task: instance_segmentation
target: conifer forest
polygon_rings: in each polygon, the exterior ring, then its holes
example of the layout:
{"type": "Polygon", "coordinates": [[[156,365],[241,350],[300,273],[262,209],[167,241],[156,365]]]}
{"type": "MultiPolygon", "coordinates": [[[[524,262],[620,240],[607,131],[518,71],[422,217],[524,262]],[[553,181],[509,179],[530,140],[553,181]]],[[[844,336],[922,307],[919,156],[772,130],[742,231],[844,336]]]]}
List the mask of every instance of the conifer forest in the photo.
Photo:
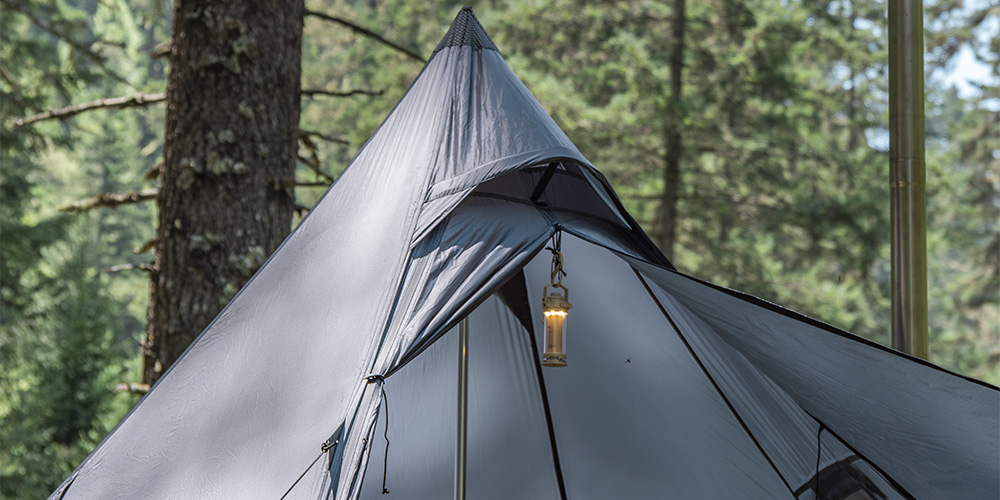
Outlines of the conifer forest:
{"type": "MultiPolygon", "coordinates": [[[[186,1],[148,0],[0,0],[0,498],[44,498],[80,463],[247,281],[331,185],[408,88],[463,4],[393,0],[186,1]]],[[[687,0],[468,0],[510,66],[585,156],[606,175],[630,212],[679,271],[763,298],[883,344],[890,344],[890,262],[887,1],[687,0]]],[[[925,51],[929,360],[954,372],[1000,385],[1000,4],[990,0],[924,0],[925,51]]]]}

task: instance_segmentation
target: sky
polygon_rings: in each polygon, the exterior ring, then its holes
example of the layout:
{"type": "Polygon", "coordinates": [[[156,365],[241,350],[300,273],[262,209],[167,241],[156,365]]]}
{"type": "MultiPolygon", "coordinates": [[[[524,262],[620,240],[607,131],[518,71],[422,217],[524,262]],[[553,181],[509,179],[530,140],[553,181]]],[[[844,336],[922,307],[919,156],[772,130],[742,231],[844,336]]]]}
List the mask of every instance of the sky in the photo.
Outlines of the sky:
{"type": "MultiPolygon", "coordinates": [[[[966,45],[960,49],[955,58],[950,64],[931,75],[932,78],[942,78],[945,83],[956,87],[961,98],[974,98],[979,92],[974,83],[997,86],[1000,82],[996,74],[991,74],[991,68],[977,60],[970,46],[966,45]]],[[[1000,17],[993,15],[983,22],[976,34],[982,44],[988,43],[991,37],[1000,37],[1000,17]]],[[[984,103],[991,110],[1000,110],[1000,100],[994,99],[984,103]]],[[[967,7],[987,3],[988,0],[968,2],[967,7]]]]}

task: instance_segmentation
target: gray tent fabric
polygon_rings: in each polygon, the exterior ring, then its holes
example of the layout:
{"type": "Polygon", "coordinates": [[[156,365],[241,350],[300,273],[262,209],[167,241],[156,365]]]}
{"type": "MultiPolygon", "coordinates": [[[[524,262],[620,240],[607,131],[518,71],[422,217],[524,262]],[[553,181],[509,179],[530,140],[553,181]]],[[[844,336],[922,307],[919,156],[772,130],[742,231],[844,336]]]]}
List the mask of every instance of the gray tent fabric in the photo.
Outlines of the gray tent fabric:
{"type": "Polygon", "coordinates": [[[857,491],[860,498],[997,498],[1000,494],[1000,391],[765,302],[677,273],[625,210],[605,178],[583,156],[514,75],[469,8],[463,9],[410,89],[325,197],[178,361],[50,498],[85,499],[183,498],[346,499],[381,497],[383,478],[390,496],[431,499],[451,495],[455,455],[456,325],[466,317],[470,325],[469,498],[843,498],[857,491]],[[542,368],[539,363],[541,292],[549,277],[547,245],[561,233],[573,308],[569,317],[568,368],[542,368]]]}
{"type": "MultiPolygon", "coordinates": [[[[770,407],[810,418],[849,442],[859,455],[867,458],[917,498],[991,498],[998,492],[998,449],[1000,441],[998,405],[1000,399],[995,388],[970,382],[939,369],[882,349],[875,349],[846,335],[831,335],[829,330],[802,323],[797,318],[738,299],[740,295],[731,295],[674,274],[660,272],[641,263],[635,265],[650,271],[655,295],[668,313],[692,338],[715,337],[712,351],[693,343],[707,358],[730,352],[743,358],[740,363],[730,362],[719,370],[759,372],[755,375],[731,373],[726,378],[749,380],[755,377],[770,381],[788,400],[770,407]],[[728,314],[718,314],[717,308],[724,308],[728,314]]],[[[733,390],[729,393],[744,396],[748,391],[733,390]]],[[[761,399],[743,402],[748,405],[759,404],[761,399]]]]}

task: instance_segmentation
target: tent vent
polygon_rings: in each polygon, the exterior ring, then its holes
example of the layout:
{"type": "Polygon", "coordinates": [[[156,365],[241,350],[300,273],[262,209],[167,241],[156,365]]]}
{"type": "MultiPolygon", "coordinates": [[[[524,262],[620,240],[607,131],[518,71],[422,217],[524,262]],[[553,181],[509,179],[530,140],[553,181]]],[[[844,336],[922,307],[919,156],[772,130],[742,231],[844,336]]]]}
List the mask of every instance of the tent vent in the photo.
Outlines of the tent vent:
{"type": "Polygon", "coordinates": [[[448,47],[459,46],[468,46],[475,50],[481,50],[485,49],[498,51],[497,47],[493,43],[472,11],[471,7],[466,6],[462,8],[448,32],[435,49],[434,53],[448,47]]]}

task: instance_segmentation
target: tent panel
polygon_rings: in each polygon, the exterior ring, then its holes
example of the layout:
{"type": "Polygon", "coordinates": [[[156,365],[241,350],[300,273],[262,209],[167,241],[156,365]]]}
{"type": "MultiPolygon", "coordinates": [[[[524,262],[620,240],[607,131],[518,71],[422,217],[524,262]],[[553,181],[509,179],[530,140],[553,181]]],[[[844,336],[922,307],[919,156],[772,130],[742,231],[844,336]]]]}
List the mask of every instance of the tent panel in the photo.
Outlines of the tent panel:
{"type": "Polygon", "coordinates": [[[547,158],[561,157],[578,159],[579,163],[591,165],[510,69],[499,52],[492,50],[476,50],[465,45],[436,53],[432,62],[453,69],[455,77],[448,83],[449,127],[434,160],[428,200],[475,186],[510,170],[538,163],[547,158]]]}
{"type": "Polygon", "coordinates": [[[800,408],[790,396],[757,369],[741,354],[720,338],[709,325],[676,304],[672,297],[647,276],[642,277],[666,313],[732,405],[751,433],[791,487],[795,489],[814,476],[817,463],[823,467],[852,455],[852,450],[835,441],[818,447],[820,424],[800,408]]]}
{"type": "Polygon", "coordinates": [[[494,297],[482,304],[470,318],[469,333],[469,392],[468,499],[529,499],[550,500],[560,498],[549,438],[529,335],[518,319],[498,298],[494,297]]]}
{"type": "MultiPolygon", "coordinates": [[[[297,233],[239,295],[152,390],[82,465],[63,498],[213,497],[279,497],[300,474],[341,419],[364,366],[371,339],[365,332],[376,315],[344,315],[341,309],[379,302],[383,289],[363,286],[371,279],[393,281],[395,255],[384,255],[377,267],[355,259],[353,267],[336,263],[348,260],[342,253],[319,259],[304,241],[325,247],[340,239],[335,231],[321,234],[297,233]]],[[[321,210],[311,222],[338,227],[321,210]]],[[[363,253],[379,260],[377,248],[363,253]]]]}
{"type": "Polygon", "coordinates": [[[740,297],[737,292],[727,293],[681,275],[648,265],[636,264],[683,309],[710,326],[716,335],[734,348],[795,401],[803,410],[814,416],[917,498],[996,498],[1000,493],[1000,411],[1000,398],[995,388],[976,383],[886,349],[875,348],[849,334],[815,326],[775,306],[767,308],[740,297]]]}
{"type": "Polygon", "coordinates": [[[458,204],[471,189],[483,182],[508,172],[555,158],[568,158],[585,165],[589,163],[510,69],[498,51],[489,49],[479,50],[469,46],[454,46],[435,53],[428,66],[439,65],[453,70],[453,78],[447,84],[442,102],[450,114],[435,145],[439,144],[436,154],[429,160],[431,176],[418,223],[413,235],[417,241],[448,212],[458,204]]]}
{"type": "Polygon", "coordinates": [[[467,307],[484,299],[494,288],[498,287],[543,245],[553,231],[548,220],[533,207],[498,199],[473,198],[465,200],[414,252],[410,270],[402,288],[399,310],[387,334],[386,345],[376,363],[376,372],[388,373],[435,339],[446,328],[468,312],[467,307]]]}
{"type": "MultiPolygon", "coordinates": [[[[567,368],[543,368],[559,455],[563,464],[568,498],[791,498],[791,493],[763,457],[684,346],[629,266],[612,252],[565,234],[562,240],[571,308],[568,319],[567,368]]],[[[541,253],[525,268],[532,308],[540,319],[541,291],[549,276],[549,256],[541,253]]]]}
{"type": "MultiPolygon", "coordinates": [[[[457,361],[457,336],[454,330],[446,334],[407,365],[386,379],[385,390],[388,401],[388,472],[386,476],[386,488],[392,493],[392,497],[418,500],[451,498],[454,486],[456,419],[457,361]]],[[[371,447],[360,498],[365,499],[384,499],[382,489],[386,444],[386,406],[383,401],[370,443],[371,447]]]]}
{"type": "Polygon", "coordinates": [[[441,122],[448,110],[440,105],[442,90],[453,75],[451,67],[430,65],[331,190],[261,270],[142,401],[79,468],[64,498],[212,497],[279,498],[315,455],[315,450],[343,418],[361,376],[367,373],[371,354],[393,298],[405,257],[399,250],[408,245],[423,190],[441,122]]]}
{"type": "MultiPolygon", "coordinates": [[[[558,499],[558,494],[548,437],[527,336],[517,319],[496,297],[491,297],[469,316],[469,384],[468,499],[558,499]]],[[[457,332],[454,328],[385,381],[388,399],[389,441],[387,488],[395,495],[409,499],[432,499],[449,498],[453,495],[455,469],[457,398],[457,332]]],[[[372,440],[372,447],[361,495],[363,499],[381,498],[385,441],[386,410],[383,403],[372,440]]]]}

